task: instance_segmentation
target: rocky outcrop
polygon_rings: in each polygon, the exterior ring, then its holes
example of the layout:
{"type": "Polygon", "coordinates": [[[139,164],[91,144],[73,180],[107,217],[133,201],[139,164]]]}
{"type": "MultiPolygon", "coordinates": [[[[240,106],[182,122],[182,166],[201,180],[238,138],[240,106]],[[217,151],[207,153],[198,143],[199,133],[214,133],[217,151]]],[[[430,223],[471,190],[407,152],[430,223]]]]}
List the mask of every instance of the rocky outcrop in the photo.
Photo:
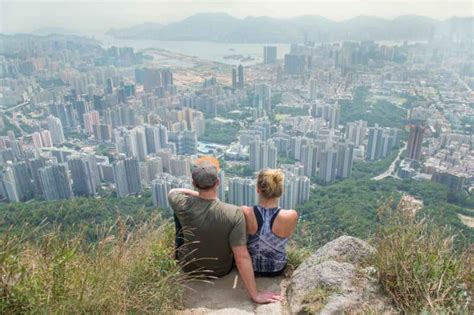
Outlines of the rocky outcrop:
{"type": "Polygon", "coordinates": [[[286,293],[289,312],[293,314],[309,313],[316,314],[367,313],[393,313],[387,298],[382,294],[376,278],[376,269],[369,267],[363,267],[362,262],[377,251],[366,242],[350,236],[343,236],[328,243],[319,249],[296,269],[289,282],[286,293]]]}
{"type": "Polygon", "coordinates": [[[296,269],[289,280],[281,277],[273,278],[257,278],[258,289],[280,292],[285,296],[285,300],[280,303],[264,305],[256,305],[250,301],[237,272],[233,271],[228,275],[209,283],[193,283],[188,286],[188,290],[185,294],[185,310],[177,313],[181,315],[242,315],[247,314],[270,315],[305,314],[338,314],[395,313],[390,305],[390,300],[381,292],[377,279],[377,271],[371,267],[367,267],[365,262],[368,257],[377,251],[366,242],[350,236],[343,236],[328,243],[319,249],[296,269]]]}

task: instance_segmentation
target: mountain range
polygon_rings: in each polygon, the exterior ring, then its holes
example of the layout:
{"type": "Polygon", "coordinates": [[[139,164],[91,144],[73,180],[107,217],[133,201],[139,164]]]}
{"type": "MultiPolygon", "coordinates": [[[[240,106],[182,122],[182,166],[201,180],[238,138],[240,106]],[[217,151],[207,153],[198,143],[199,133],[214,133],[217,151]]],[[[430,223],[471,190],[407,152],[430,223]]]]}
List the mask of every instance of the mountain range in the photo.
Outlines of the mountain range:
{"type": "Polygon", "coordinates": [[[246,43],[277,42],[286,43],[301,42],[306,39],[311,41],[366,40],[427,40],[434,37],[447,36],[468,39],[474,39],[474,17],[455,17],[442,21],[423,16],[411,15],[400,16],[391,20],[372,16],[360,16],[342,21],[333,21],[320,16],[302,16],[286,19],[281,19],[269,17],[247,17],[242,19],[223,13],[198,13],[183,20],[165,25],[158,23],[146,23],[126,28],[109,30],[107,34],[117,38],[125,38],[167,40],[189,40],[246,43]]]}

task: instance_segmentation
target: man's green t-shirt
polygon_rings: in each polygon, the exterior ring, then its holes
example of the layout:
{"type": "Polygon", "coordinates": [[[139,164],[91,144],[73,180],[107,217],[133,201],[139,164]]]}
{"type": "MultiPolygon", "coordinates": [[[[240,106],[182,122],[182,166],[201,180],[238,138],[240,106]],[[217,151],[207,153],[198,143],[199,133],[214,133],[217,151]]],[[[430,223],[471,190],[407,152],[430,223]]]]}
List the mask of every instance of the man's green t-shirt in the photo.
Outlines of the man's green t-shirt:
{"type": "Polygon", "coordinates": [[[232,247],[247,245],[245,219],[241,208],[234,205],[224,203],[219,200],[207,200],[177,192],[172,192],[169,196],[169,201],[172,208],[182,227],[184,235],[184,245],[180,247],[178,254],[178,258],[185,263],[184,271],[194,271],[199,270],[206,271],[206,274],[217,276],[222,276],[226,274],[231,270],[233,261],[232,247]]]}

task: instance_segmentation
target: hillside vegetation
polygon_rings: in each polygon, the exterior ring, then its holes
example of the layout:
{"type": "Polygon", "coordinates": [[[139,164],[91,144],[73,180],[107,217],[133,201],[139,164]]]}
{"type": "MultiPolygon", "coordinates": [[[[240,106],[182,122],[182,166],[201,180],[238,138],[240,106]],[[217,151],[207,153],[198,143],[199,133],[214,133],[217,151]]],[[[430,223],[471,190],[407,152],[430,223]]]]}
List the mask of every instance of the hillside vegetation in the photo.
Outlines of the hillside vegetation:
{"type": "Polygon", "coordinates": [[[433,182],[422,182],[411,180],[403,180],[387,179],[380,181],[366,180],[346,180],[326,187],[322,187],[312,191],[309,201],[296,208],[301,215],[300,228],[297,232],[297,238],[300,243],[309,244],[313,247],[318,247],[335,238],[342,235],[349,235],[365,239],[371,237],[376,231],[378,220],[376,211],[388,198],[393,198],[395,207],[401,195],[407,193],[423,201],[424,205],[423,209],[416,214],[420,217],[429,216],[439,227],[447,226],[460,235],[456,240],[456,245],[462,247],[474,243],[474,229],[466,227],[458,218],[458,213],[467,213],[472,215],[473,211],[469,196],[463,197],[448,191],[444,186],[433,182]]]}
{"type": "Polygon", "coordinates": [[[378,251],[369,261],[370,265],[375,267],[378,273],[379,282],[392,300],[397,309],[405,314],[468,314],[473,312],[472,295],[474,288],[474,254],[470,248],[461,253],[455,249],[454,240],[456,236],[450,228],[441,228],[430,219],[426,218],[416,218],[409,209],[400,204],[394,208],[390,201],[381,207],[376,212],[380,222],[377,227],[376,233],[372,241],[378,251]]]}
{"type": "Polygon", "coordinates": [[[180,305],[182,300],[182,284],[189,275],[182,273],[179,265],[174,259],[174,229],[168,223],[157,228],[153,221],[143,224],[128,232],[119,217],[115,226],[104,231],[99,242],[92,244],[85,242],[81,234],[71,233],[65,236],[56,230],[43,234],[36,228],[33,232],[26,229],[19,235],[5,233],[0,242],[0,269],[2,276],[0,280],[0,314],[41,313],[45,314],[86,313],[116,314],[133,313],[168,313],[180,305]]]}
{"type": "Polygon", "coordinates": [[[341,123],[344,123],[356,120],[363,120],[367,121],[369,127],[377,123],[382,127],[394,127],[401,128],[404,126],[406,115],[406,111],[385,100],[379,100],[375,102],[371,102],[367,100],[369,93],[368,88],[364,87],[358,87],[355,91],[353,100],[341,101],[341,123]]]}
{"type": "Polygon", "coordinates": [[[112,197],[96,198],[75,198],[66,200],[52,201],[34,201],[27,203],[0,203],[0,233],[5,233],[11,228],[11,232],[18,235],[26,225],[32,228],[42,225],[41,231],[46,233],[54,229],[62,233],[81,233],[86,241],[91,242],[97,242],[101,237],[100,233],[103,228],[113,226],[118,216],[122,217],[126,227],[130,229],[146,221],[158,213],[165,217],[171,214],[165,211],[159,211],[153,207],[150,194],[145,192],[141,197],[129,197],[120,199],[112,197]]]}

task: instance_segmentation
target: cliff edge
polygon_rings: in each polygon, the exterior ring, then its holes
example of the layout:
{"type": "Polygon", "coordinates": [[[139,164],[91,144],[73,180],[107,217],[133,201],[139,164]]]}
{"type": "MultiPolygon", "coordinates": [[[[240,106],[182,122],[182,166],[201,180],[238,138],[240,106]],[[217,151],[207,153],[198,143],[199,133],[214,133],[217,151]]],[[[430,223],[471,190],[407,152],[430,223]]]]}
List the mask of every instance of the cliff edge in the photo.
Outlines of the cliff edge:
{"type": "Polygon", "coordinates": [[[249,300],[242,283],[236,271],[211,283],[202,282],[190,284],[185,295],[185,309],[177,313],[182,315],[223,314],[270,314],[274,315],[285,314],[305,314],[378,313],[393,313],[389,299],[382,293],[377,281],[376,270],[363,264],[370,255],[374,254],[376,250],[365,241],[349,236],[341,236],[320,248],[297,268],[288,280],[282,277],[272,278],[257,278],[257,284],[260,290],[280,291],[286,298],[280,303],[265,305],[256,305],[249,300]]]}

